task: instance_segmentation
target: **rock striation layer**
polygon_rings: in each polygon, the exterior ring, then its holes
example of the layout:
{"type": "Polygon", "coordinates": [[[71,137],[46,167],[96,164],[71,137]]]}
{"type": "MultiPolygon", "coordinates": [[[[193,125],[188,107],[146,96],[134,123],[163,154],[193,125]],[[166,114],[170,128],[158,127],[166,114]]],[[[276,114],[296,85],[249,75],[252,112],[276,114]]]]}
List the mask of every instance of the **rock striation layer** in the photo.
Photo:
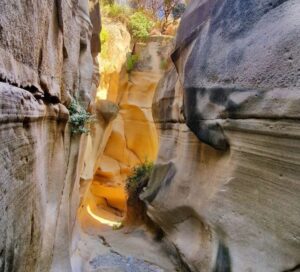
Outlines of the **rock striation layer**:
{"type": "Polygon", "coordinates": [[[257,1],[230,0],[196,1],[191,2],[181,21],[177,36],[176,46],[172,57],[175,67],[167,72],[156,92],[153,104],[153,111],[156,124],[160,131],[160,147],[157,161],[148,187],[141,197],[148,203],[148,212],[152,219],[162,227],[167,237],[176,247],[191,271],[268,271],[294,271],[300,265],[300,185],[299,181],[300,171],[299,163],[300,153],[299,105],[300,99],[300,22],[299,18],[300,4],[297,0],[279,1],[275,0],[257,1]]]}
{"type": "Polygon", "coordinates": [[[87,107],[93,97],[92,91],[98,83],[97,75],[94,71],[95,57],[100,49],[98,39],[100,27],[99,1],[80,0],[76,1],[49,1],[45,0],[29,1],[12,0],[0,2],[0,148],[0,271],[71,271],[70,258],[70,240],[76,212],[78,206],[79,188],[80,151],[81,139],[80,135],[72,135],[68,125],[69,113],[67,109],[72,97],[76,97],[83,106],[87,107]],[[93,18],[93,25],[90,19],[90,11],[93,18]]]}

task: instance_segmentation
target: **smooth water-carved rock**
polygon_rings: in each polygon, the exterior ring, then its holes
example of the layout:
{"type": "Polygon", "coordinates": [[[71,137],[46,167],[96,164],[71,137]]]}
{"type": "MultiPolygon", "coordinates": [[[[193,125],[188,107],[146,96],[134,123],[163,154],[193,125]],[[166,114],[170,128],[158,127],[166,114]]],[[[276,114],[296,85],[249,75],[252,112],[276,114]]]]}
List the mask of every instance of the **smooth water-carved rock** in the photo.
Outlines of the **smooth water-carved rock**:
{"type": "MultiPolygon", "coordinates": [[[[114,178],[110,180],[124,186],[124,181],[133,166],[146,160],[151,161],[155,160],[158,146],[156,129],[152,117],[151,110],[152,100],[157,83],[162,75],[163,71],[161,64],[170,47],[170,38],[163,37],[150,37],[146,44],[139,43],[134,46],[135,54],[139,56],[137,63],[132,71],[120,71],[117,88],[118,94],[114,95],[115,88],[112,88],[112,94],[108,91],[108,99],[115,99],[115,102],[119,105],[120,109],[119,113],[116,119],[112,124],[112,133],[105,148],[103,160],[107,162],[108,160],[118,168],[117,173],[111,174],[114,178]]],[[[101,171],[106,172],[111,172],[104,167],[109,165],[99,163],[99,177],[101,177],[101,171]]]]}
{"type": "Polygon", "coordinates": [[[129,56],[127,52],[130,48],[130,35],[123,24],[104,20],[104,27],[109,33],[109,41],[114,43],[108,46],[101,60],[103,74],[101,74],[103,80],[98,93],[100,99],[104,93],[107,100],[100,100],[96,103],[101,104],[101,109],[107,108],[107,111],[101,113],[103,120],[100,130],[99,123],[95,126],[96,130],[92,130],[90,142],[85,159],[85,170],[82,176],[82,197],[83,201],[79,214],[84,228],[89,227],[85,215],[89,205],[95,214],[109,217],[107,210],[118,216],[118,221],[124,217],[127,209],[127,195],[125,187],[126,179],[131,172],[133,167],[146,161],[154,161],[157,155],[158,143],[158,137],[151,111],[153,95],[159,80],[165,71],[161,64],[167,56],[170,49],[171,37],[153,36],[145,43],[137,43],[134,47],[135,52],[139,57],[137,62],[131,71],[126,71],[126,60],[129,56]],[[118,109],[113,116],[115,119],[110,118],[109,105],[115,105],[118,109]],[[112,56],[114,61],[108,62],[112,56]]]}
{"type": "Polygon", "coordinates": [[[158,87],[153,104],[155,120],[160,131],[160,148],[158,158],[150,184],[142,198],[148,203],[148,213],[164,230],[169,240],[175,244],[183,259],[193,271],[290,271],[300,263],[300,208],[298,199],[300,194],[299,173],[300,136],[299,121],[300,75],[299,19],[300,3],[294,0],[282,1],[203,0],[192,1],[182,20],[178,32],[176,46],[172,58],[177,68],[168,72],[158,87]]]}
{"type": "MultiPolygon", "coordinates": [[[[93,23],[90,19],[87,0],[75,1],[24,1],[15,0],[11,1],[1,1],[0,6],[0,151],[0,271],[71,271],[70,258],[70,240],[79,198],[79,171],[81,163],[81,136],[71,134],[68,124],[69,114],[67,107],[72,97],[76,97],[87,108],[92,98],[92,77],[97,86],[97,83],[93,62],[100,49],[98,45],[91,45],[91,36],[100,30],[98,14],[94,9],[93,23]]],[[[91,9],[98,5],[94,0],[91,9]]]]}

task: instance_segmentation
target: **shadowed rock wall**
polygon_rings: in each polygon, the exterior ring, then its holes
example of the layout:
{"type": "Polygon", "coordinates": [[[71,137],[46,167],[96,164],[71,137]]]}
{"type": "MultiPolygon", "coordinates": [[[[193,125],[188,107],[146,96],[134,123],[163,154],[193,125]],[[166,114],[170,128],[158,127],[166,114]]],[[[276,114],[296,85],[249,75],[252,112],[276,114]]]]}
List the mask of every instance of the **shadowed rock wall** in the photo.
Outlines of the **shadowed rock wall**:
{"type": "MultiPolygon", "coordinates": [[[[92,80],[94,72],[93,59],[99,51],[99,43],[91,47],[91,36],[100,30],[99,5],[96,0],[90,3],[91,12],[94,16],[93,26],[89,16],[89,4],[88,0],[72,1],[25,1],[0,1],[0,151],[0,271],[71,271],[70,260],[70,239],[79,197],[79,175],[81,151],[81,136],[72,135],[67,124],[69,116],[67,107],[72,97],[76,97],[83,105],[88,106],[92,98],[92,81],[97,86],[97,76],[92,80]]],[[[93,38],[93,45],[97,39],[93,38]]]]}
{"type": "Polygon", "coordinates": [[[157,89],[153,104],[154,117],[160,132],[160,148],[158,158],[149,186],[142,197],[148,204],[148,213],[164,230],[169,240],[175,244],[179,252],[192,271],[292,271],[300,264],[300,206],[299,202],[300,188],[299,178],[300,136],[299,124],[300,76],[299,72],[300,62],[300,3],[296,0],[279,1],[273,0],[264,1],[222,0],[206,1],[192,1],[182,20],[178,32],[175,51],[172,56],[175,67],[167,73],[157,89]]]}

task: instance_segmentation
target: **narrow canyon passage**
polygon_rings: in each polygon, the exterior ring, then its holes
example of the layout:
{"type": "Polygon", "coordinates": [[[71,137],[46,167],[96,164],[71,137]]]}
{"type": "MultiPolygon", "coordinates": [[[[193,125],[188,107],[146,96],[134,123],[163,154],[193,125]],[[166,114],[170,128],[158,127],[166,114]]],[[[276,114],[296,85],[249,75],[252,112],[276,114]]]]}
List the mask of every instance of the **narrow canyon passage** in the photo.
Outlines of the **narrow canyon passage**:
{"type": "Polygon", "coordinates": [[[100,65],[101,82],[96,95],[96,121],[91,124],[84,157],[84,164],[80,186],[81,194],[81,203],[77,215],[77,225],[73,234],[72,263],[73,271],[171,271],[177,271],[180,266],[175,257],[169,253],[161,236],[161,230],[154,228],[147,217],[144,203],[138,199],[131,199],[127,188],[128,178],[137,167],[148,165],[152,168],[153,163],[156,159],[158,150],[158,134],[152,115],[152,102],[156,88],[165,71],[172,44],[173,36],[161,35],[151,35],[146,42],[135,42],[124,24],[109,17],[102,16],[102,33],[107,33],[106,41],[102,44],[102,52],[99,59],[100,65]],[[139,56],[132,68],[128,69],[128,63],[132,55],[132,47],[135,55],[139,56]]]}
{"type": "Polygon", "coordinates": [[[300,0],[16,0],[0,0],[0,272],[295,272],[300,271],[300,7],[300,0]]]}

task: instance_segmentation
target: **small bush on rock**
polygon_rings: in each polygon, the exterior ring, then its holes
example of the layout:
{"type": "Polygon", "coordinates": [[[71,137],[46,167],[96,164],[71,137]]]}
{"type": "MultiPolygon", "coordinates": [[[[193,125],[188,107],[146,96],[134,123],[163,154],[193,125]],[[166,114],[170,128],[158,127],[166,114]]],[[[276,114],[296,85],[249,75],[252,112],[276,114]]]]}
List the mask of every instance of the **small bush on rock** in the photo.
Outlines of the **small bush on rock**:
{"type": "Polygon", "coordinates": [[[109,38],[109,33],[107,29],[103,26],[101,31],[100,36],[101,45],[106,44],[109,40],[110,36],[109,38]]]}
{"type": "Polygon", "coordinates": [[[68,109],[69,111],[70,116],[69,118],[69,122],[71,126],[71,130],[72,134],[77,134],[88,133],[89,131],[86,127],[86,123],[90,121],[91,119],[91,114],[86,111],[79,103],[76,99],[73,99],[68,109]]]}
{"type": "Polygon", "coordinates": [[[108,31],[105,26],[102,26],[102,29],[100,34],[101,48],[101,52],[100,54],[102,59],[107,59],[109,54],[109,45],[111,41],[111,37],[108,31]]]}
{"type": "Polygon", "coordinates": [[[129,74],[135,67],[139,59],[139,56],[136,54],[128,53],[127,56],[126,65],[126,69],[129,74]]]}
{"type": "Polygon", "coordinates": [[[126,190],[128,195],[127,204],[127,212],[125,221],[127,225],[137,225],[145,223],[147,224],[151,222],[146,213],[147,209],[145,203],[141,200],[140,200],[139,196],[143,190],[148,184],[153,167],[153,163],[147,161],[133,168],[132,174],[127,178],[126,183],[126,190]]]}
{"type": "Polygon", "coordinates": [[[103,11],[105,15],[113,19],[118,21],[125,22],[127,21],[127,18],[132,12],[130,8],[124,5],[122,5],[114,3],[114,4],[109,5],[105,5],[103,8],[103,11]]]}
{"type": "Polygon", "coordinates": [[[133,168],[132,174],[127,178],[126,183],[126,189],[129,195],[137,196],[141,193],[142,189],[146,186],[149,179],[154,166],[152,162],[145,161],[145,162],[133,168]]]}
{"type": "Polygon", "coordinates": [[[146,14],[140,11],[138,11],[129,17],[129,29],[135,41],[143,41],[147,40],[150,34],[150,32],[154,25],[154,23],[150,18],[146,16],[146,14]]]}

